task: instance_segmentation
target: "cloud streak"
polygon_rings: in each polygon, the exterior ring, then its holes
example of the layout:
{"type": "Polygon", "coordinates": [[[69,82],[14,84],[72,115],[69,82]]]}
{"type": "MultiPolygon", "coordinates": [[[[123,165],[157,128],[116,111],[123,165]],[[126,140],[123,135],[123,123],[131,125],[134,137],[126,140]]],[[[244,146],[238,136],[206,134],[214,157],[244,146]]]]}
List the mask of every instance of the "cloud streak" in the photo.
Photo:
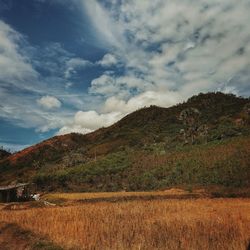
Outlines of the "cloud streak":
{"type": "Polygon", "coordinates": [[[20,88],[20,85],[27,90],[34,90],[34,86],[32,86],[32,81],[37,80],[38,74],[34,69],[26,56],[20,52],[20,44],[24,43],[23,36],[17,32],[4,22],[0,20],[0,74],[0,80],[1,86],[8,84],[8,86],[12,85],[20,88]]]}
{"type": "MultiPolygon", "coordinates": [[[[149,1],[132,0],[124,2],[115,1],[109,1],[109,9],[102,6],[100,1],[94,1],[93,5],[100,5],[102,9],[102,15],[104,19],[112,20],[112,25],[103,27],[103,33],[112,33],[121,46],[116,47],[113,52],[120,58],[125,70],[122,76],[115,75],[107,77],[105,74],[92,81],[91,92],[104,94],[103,88],[123,90],[119,78],[128,76],[146,84],[140,91],[151,91],[153,86],[158,90],[175,91],[184,98],[200,91],[211,91],[219,89],[220,84],[232,84],[228,79],[234,79],[235,88],[240,95],[242,86],[239,80],[245,71],[250,68],[250,31],[247,24],[250,20],[248,13],[250,9],[249,2],[245,0],[239,2],[223,0],[222,1],[214,0],[208,2],[191,0],[184,2],[179,0],[172,2],[159,0],[153,3],[149,1]],[[106,84],[102,83],[106,79],[106,84]],[[119,32],[115,31],[119,28],[119,32]]],[[[128,91],[135,86],[127,86],[128,91]]],[[[108,42],[113,43],[112,38],[108,42]]]]}

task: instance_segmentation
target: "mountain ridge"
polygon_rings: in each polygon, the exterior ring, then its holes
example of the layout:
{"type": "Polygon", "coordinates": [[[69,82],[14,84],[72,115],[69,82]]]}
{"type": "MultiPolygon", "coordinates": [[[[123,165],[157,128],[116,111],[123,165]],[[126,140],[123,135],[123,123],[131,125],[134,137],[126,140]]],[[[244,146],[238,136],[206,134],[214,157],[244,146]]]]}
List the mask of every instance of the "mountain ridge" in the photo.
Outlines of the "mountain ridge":
{"type": "MultiPolygon", "coordinates": [[[[9,178],[24,179],[30,175],[34,175],[41,169],[68,168],[95,161],[114,153],[129,150],[135,151],[153,148],[159,147],[161,152],[175,151],[178,148],[189,147],[193,144],[204,144],[204,141],[211,142],[239,136],[248,136],[249,132],[249,98],[237,97],[234,95],[217,92],[215,93],[200,94],[190,98],[185,102],[167,108],[152,106],[140,109],[126,116],[114,124],[106,128],[101,128],[95,131],[85,135],[73,133],[60,136],[56,136],[16,153],[1,161],[0,162],[0,170],[8,173],[12,172],[9,178]],[[194,117],[188,118],[184,122],[179,115],[183,112],[189,116],[190,111],[194,117]],[[195,112],[199,115],[195,118],[195,112]],[[15,175],[12,174],[16,171],[15,175]]],[[[0,183],[6,180],[0,178],[0,183]]]]}

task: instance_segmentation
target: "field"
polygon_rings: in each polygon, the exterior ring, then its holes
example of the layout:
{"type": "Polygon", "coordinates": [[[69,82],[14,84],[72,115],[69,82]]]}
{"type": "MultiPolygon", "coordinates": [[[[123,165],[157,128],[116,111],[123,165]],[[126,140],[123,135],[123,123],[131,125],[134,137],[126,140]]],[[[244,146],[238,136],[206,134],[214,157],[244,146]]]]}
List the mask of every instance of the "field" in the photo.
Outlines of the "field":
{"type": "MultiPolygon", "coordinates": [[[[16,225],[23,229],[45,237],[55,244],[48,247],[43,248],[43,244],[37,244],[34,246],[26,249],[61,249],[58,245],[66,249],[162,249],[219,249],[246,250],[250,240],[250,199],[242,199],[238,198],[232,199],[212,199],[208,198],[186,199],[164,199],[150,200],[118,201],[114,202],[102,201],[91,202],[89,199],[101,198],[110,198],[111,194],[92,194],[55,194],[51,195],[47,195],[47,199],[54,200],[59,199],[69,200],[72,202],[50,207],[32,207],[32,205],[25,207],[20,206],[13,210],[0,207],[0,222],[16,225]],[[87,202],[80,202],[87,198],[87,202]]],[[[146,193],[140,195],[137,192],[136,196],[147,196],[146,193]]],[[[0,233],[0,244],[1,238],[5,235],[0,233]]],[[[113,197],[117,197],[119,193],[115,193],[113,197]]],[[[123,197],[124,193],[119,194],[123,197]]],[[[23,248],[17,247],[18,250],[23,248]]]]}
{"type": "MultiPolygon", "coordinates": [[[[200,189],[197,188],[191,191],[185,190],[181,188],[172,188],[164,191],[132,192],[109,192],[87,193],[50,193],[43,196],[43,199],[53,203],[60,204],[75,204],[78,202],[82,203],[85,202],[92,202],[90,203],[97,202],[105,201],[114,202],[124,201],[145,200],[154,200],[173,199],[178,198],[176,199],[198,198],[202,198],[211,196],[211,193],[210,193],[204,189],[200,188],[200,189]]],[[[247,192],[249,190],[243,190],[243,192],[247,192]]]]}

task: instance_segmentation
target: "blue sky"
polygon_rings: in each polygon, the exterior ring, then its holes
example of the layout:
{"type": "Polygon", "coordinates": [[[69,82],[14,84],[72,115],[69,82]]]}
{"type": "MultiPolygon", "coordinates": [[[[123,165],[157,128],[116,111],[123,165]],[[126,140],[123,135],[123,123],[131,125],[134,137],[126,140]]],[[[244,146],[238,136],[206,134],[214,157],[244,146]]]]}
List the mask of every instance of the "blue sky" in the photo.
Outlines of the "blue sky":
{"type": "Polygon", "coordinates": [[[52,136],[72,132],[86,133],[101,127],[110,125],[129,113],[139,108],[153,104],[165,107],[178,103],[199,92],[220,91],[232,93],[243,96],[249,96],[250,90],[250,14],[250,0],[185,0],[168,1],[162,0],[126,0],[0,0],[0,144],[15,151],[52,136]]]}

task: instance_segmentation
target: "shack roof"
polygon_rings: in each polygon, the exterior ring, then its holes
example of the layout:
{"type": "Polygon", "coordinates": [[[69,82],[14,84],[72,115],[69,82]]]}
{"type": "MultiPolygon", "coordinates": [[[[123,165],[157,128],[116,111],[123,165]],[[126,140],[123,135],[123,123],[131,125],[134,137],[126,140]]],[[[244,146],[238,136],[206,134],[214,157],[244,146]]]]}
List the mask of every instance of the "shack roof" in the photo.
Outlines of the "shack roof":
{"type": "Polygon", "coordinates": [[[29,185],[29,183],[17,183],[19,184],[15,184],[6,186],[0,186],[0,191],[8,190],[13,189],[20,188],[18,187],[23,187],[29,185]]]}

